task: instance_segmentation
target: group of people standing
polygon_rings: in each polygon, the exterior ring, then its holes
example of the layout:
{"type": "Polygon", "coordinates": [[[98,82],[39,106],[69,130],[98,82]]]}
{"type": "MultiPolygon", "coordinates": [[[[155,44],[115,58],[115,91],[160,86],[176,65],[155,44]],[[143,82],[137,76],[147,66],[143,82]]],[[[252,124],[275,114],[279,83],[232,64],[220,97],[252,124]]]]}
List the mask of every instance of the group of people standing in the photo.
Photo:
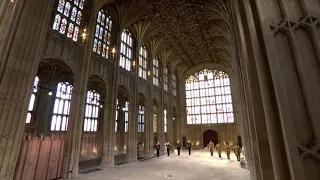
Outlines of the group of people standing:
{"type": "MultiPolygon", "coordinates": [[[[167,155],[170,156],[170,154],[171,146],[169,142],[168,141],[165,145],[167,149],[167,155]]],[[[180,141],[178,140],[176,145],[178,153],[178,157],[180,155],[181,145],[180,141]]],[[[161,147],[159,142],[158,141],[156,146],[157,150],[157,157],[159,157],[160,153],[160,149],[161,147]]],[[[187,144],[187,148],[188,148],[189,155],[191,155],[191,148],[192,146],[190,140],[189,140],[187,144]]]]}
{"type": "MultiPolygon", "coordinates": [[[[207,146],[211,154],[211,156],[213,156],[213,152],[215,148],[218,153],[219,157],[221,157],[222,149],[223,148],[221,144],[220,146],[220,143],[217,143],[217,144],[215,147],[214,144],[211,140],[207,146]]],[[[240,147],[237,142],[236,145],[233,149],[235,154],[237,158],[237,161],[240,161],[241,147],[240,147]]],[[[227,142],[225,148],[225,149],[227,156],[228,159],[230,159],[231,148],[232,148],[227,142]]],[[[165,145],[167,150],[167,155],[170,156],[171,145],[168,141],[165,145]]],[[[177,146],[178,156],[180,155],[181,144],[180,141],[177,141],[176,148],[177,146]]],[[[192,146],[190,140],[189,140],[187,144],[187,148],[188,148],[189,155],[191,155],[191,148],[192,146]]],[[[159,142],[157,142],[157,157],[161,156],[160,155],[160,151],[161,147],[159,142]]]]}
{"type": "MultiPolygon", "coordinates": [[[[218,153],[219,157],[221,157],[222,149],[223,147],[219,144],[221,143],[217,143],[217,144],[215,147],[214,144],[211,140],[207,146],[211,154],[211,156],[213,156],[213,152],[215,148],[218,153]]],[[[235,154],[237,158],[237,161],[240,161],[241,148],[238,144],[237,142],[236,145],[233,149],[235,154]]],[[[226,144],[225,149],[227,156],[228,159],[230,159],[231,146],[227,143],[226,144]]]]}

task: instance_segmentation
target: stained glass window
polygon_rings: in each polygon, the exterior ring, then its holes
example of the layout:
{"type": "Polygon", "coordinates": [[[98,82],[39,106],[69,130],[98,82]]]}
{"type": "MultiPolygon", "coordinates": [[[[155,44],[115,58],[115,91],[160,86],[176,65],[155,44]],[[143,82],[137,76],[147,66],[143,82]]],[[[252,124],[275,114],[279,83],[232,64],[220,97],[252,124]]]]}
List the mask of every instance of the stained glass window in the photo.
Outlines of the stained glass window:
{"type": "Polygon", "coordinates": [[[72,85],[67,82],[60,82],[57,87],[55,97],[53,112],[50,129],[52,131],[67,131],[68,125],[70,106],[71,99],[72,93],[72,85]]]}
{"type": "Polygon", "coordinates": [[[111,37],[112,23],[111,18],[108,14],[108,12],[102,9],[98,11],[97,18],[94,42],[93,47],[93,51],[102,56],[102,57],[109,58],[110,56],[111,37]]]}
{"type": "Polygon", "coordinates": [[[177,81],[176,83],[177,79],[175,74],[172,74],[172,92],[174,96],[177,96],[177,81]]]}
{"type": "Polygon", "coordinates": [[[144,115],[145,109],[143,105],[139,105],[139,109],[138,124],[138,132],[142,132],[140,133],[144,132],[144,123],[145,117],[144,115]]]}
{"type": "Polygon", "coordinates": [[[159,62],[157,58],[156,58],[154,59],[153,60],[153,83],[154,85],[159,86],[159,62]]]}
{"type": "Polygon", "coordinates": [[[39,79],[36,75],[33,86],[33,90],[29,101],[28,111],[26,119],[26,123],[31,123],[33,119],[34,113],[35,104],[38,90],[39,79]]]}
{"type": "Polygon", "coordinates": [[[168,67],[166,66],[164,66],[163,75],[163,80],[164,90],[167,91],[168,91],[168,82],[169,84],[168,79],[168,67]]]}
{"type": "Polygon", "coordinates": [[[196,73],[188,78],[186,82],[186,102],[187,124],[199,124],[222,123],[233,123],[234,121],[233,109],[232,102],[230,84],[229,78],[227,74],[221,71],[204,69],[198,73],[196,73]]]}
{"type": "Polygon", "coordinates": [[[82,13],[83,8],[85,0],[59,0],[57,9],[53,25],[53,30],[57,31],[61,34],[66,35],[66,36],[74,41],[78,40],[79,31],[79,27],[81,23],[82,13]]]}
{"type": "Polygon", "coordinates": [[[95,91],[89,91],[87,92],[86,105],[85,112],[84,125],[84,129],[82,129],[86,132],[96,132],[98,129],[98,121],[100,109],[99,109],[101,105],[100,102],[101,99],[100,94],[95,91]]]}
{"type": "Polygon", "coordinates": [[[164,110],[164,131],[166,134],[167,130],[167,110],[164,110]]]}
{"type": "Polygon", "coordinates": [[[120,113],[124,113],[125,127],[125,132],[129,131],[128,130],[128,124],[129,116],[128,118],[129,112],[129,102],[125,102],[125,106],[121,109],[121,106],[119,106],[118,101],[118,100],[117,98],[116,109],[117,107],[116,112],[116,117],[115,128],[115,132],[119,131],[118,130],[119,124],[120,119],[119,121],[119,115],[120,113]]]}
{"type": "Polygon", "coordinates": [[[131,66],[133,55],[133,39],[131,34],[128,30],[124,30],[122,33],[121,38],[120,59],[120,63],[119,61],[120,68],[121,67],[127,70],[127,71],[131,71],[131,66]]]}
{"type": "Polygon", "coordinates": [[[147,78],[147,52],[146,47],[141,47],[139,53],[139,77],[140,77],[146,80],[147,78]]]}

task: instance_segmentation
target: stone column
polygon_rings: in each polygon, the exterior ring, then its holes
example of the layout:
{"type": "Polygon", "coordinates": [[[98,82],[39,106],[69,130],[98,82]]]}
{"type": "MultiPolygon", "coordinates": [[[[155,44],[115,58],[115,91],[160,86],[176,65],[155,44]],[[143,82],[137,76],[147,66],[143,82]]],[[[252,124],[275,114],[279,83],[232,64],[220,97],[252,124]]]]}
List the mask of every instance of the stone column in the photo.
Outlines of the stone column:
{"type": "Polygon", "coordinates": [[[159,85],[161,93],[160,94],[160,101],[157,108],[158,108],[157,111],[157,136],[158,142],[160,142],[161,147],[161,151],[164,152],[166,151],[165,142],[164,125],[164,79],[163,81],[164,76],[163,71],[165,66],[163,63],[165,62],[161,60],[161,63],[162,61],[160,68],[161,66],[159,73],[160,81],[159,85]]]}
{"type": "Polygon", "coordinates": [[[51,119],[51,114],[53,103],[55,92],[55,91],[52,92],[52,96],[49,96],[48,93],[49,92],[48,90],[41,87],[41,79],[40,81],[40,87],[37,89],[39,90],[38,99],[35,107],[34,107],[36,111],[35,118],[35,124],[32,124],[36,126],[36,134],[39,138],[40,137],[42,133],[44,136],[48,136],[49,126],[51,119]]]}
{"type": "Polygon", "coordinates": [[[29,0],[27,4],[22,0],[16,2],[14,9],[8,8],[1,25],[0,33],[6,33],[0,35],[0,60],[1,62],[0,83],[0,160],[1,164],[0,169],[0,179],[12,179],[14,174],[15,169],[20,149],[22,137],[24,129],[28,106],[30,97],[39,59],[39,52],[43,52],[43,47],[42,45],[47,28],[47,19],[51,13],[51,1],[29,0]]]}
{"type": "Polygon", "coordinates": [[[100,165],[105,168],[114,166],[114,145],[115,129],[116,109],[116,105],[118,94],[118,81],[119,65],[120,58],[121,36],[121,28],[119,27],[117,32],[115,33],[116,37],[116,44],[117,42],[116,48],[117,52],[115,56],[115,59],[112,73],[113,73],[112,79],[110,78],[111,85],[111,89],[108,93],[108,99],[109,103],[107,103],[108,105],[107,104],[108,109],[105,110],[104,115],[104,121],[108,122],[103,124],[105,124],[103,128],[103,148],[102,159],[100,165]]]}
{"type": "Polygon", "coordinates": [[[130,102],[129,117],[128,140],[128,152],[127,157],[129,161],[136,161],[137,159],[137,153],[138,127],[138,108],[139,104],[138,97],[138,88],[139,78],[138,74],[139,66],[139,52],[141,45],[141,39],[139,35],[138,34],[137,43],[135,48],[135,52],[134,56],[136,61],[136,65],[133,69],[133,76],[131,80],[133,81],[133,90],[131,96],[130,102]]]}
{"type": "Polygon", "coordinates": [[[153,155],[153,143],[154,145],[153,138],[153,94],[154,90],[153,79],[153,62],[154,56],[152,51],[150,51],[151,53],[149,62],[148,64],[150,72],[150,75],[148,79],[147,89],[147,93],[148,97],[146,99],[145,124],[145,156],[150,157],[154,156],[153,155]]]}

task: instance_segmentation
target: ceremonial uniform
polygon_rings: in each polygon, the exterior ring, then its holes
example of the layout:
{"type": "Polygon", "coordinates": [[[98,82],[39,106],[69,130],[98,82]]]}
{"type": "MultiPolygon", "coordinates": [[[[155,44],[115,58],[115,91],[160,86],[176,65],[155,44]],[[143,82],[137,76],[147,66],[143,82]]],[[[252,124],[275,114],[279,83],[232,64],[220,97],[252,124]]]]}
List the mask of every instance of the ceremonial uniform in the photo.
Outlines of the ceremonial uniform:
{"type": "Polygon", "coordinates": [[[181,145],[179,141],[177,143],[177,147],[178,155],[180,155],[180,153],[181,145]]]}
{"type": "Polygon", "coordinates": [[[226,150],[225,148],[228,159],[230,159],[230,152],[231,148],[227,142],[226,146],[226,150]]]}
{"type": "Polygon", "coordinates": [[[240,161],[240,159],[241,147],[237,144],[235,147],[235,153],[237,157],[237,160],[240,161]]]}
{"type": "Polygon", "coordinates": [[[211,140],[208,145],[209,146],[209,150],[211,154],[211,156],[213,156],[214,144],[211,140]]]}
{"type": "Polygon", "coordinates": [[[157,145],[157,157],[159,157],[160,153],[160,143],[157,143],[156,147],[157,145]]]}
{"type": "Polygon", "coordinates": [[[169,157],[170,153],[170,149],[171,147],[169,143],[166,144],[167,148],[167,154],[169,157]]]}
{"type": "Polygon", "coordinates": [[[218,153],[219,157],[221,157],[221,153],[222,149],[220,144],[219,143],[216,145],[216,149],[218,153]]]}
{"type": "Polygon", "coordinates": [[[191,154],[191,148],[192,146],[190,140],[187,144],[188,149],[189,153],[190,156],[191,154]]]}

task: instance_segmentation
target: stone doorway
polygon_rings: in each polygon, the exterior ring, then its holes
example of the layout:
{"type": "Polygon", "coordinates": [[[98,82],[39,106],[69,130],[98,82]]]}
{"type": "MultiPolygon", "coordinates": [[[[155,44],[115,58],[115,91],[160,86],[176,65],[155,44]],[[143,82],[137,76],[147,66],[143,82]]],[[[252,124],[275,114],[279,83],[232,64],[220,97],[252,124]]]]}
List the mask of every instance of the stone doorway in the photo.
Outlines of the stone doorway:
{"type": "Polygon", "coordinates": [[[209,142],[211,141],[215,142],[214,143],[215,146],[218,142],[218,133],[214,130],[210,129],[203,132],[203,147],[206,147],[209,142]]]}

